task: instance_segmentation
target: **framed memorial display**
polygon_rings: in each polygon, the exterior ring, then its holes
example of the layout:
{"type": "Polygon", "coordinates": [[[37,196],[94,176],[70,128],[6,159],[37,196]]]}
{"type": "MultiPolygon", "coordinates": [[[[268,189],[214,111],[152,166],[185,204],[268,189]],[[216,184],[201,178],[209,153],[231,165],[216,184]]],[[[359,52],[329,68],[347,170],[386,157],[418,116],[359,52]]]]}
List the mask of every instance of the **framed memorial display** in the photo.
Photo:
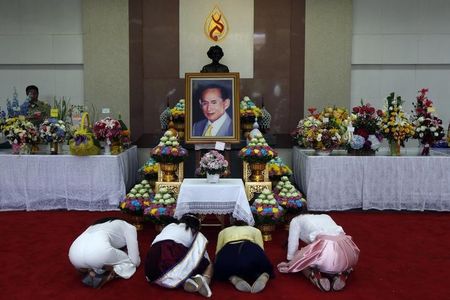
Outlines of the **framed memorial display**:
{"type": "Polygon", "coordinates": [[[186,143],[199,143],[204,144],[219,141],[229,143],[237,143],[240,141],[239,96],[239,73],[185,73],[186,96],[185,133],[185,139],[186,143]]]}

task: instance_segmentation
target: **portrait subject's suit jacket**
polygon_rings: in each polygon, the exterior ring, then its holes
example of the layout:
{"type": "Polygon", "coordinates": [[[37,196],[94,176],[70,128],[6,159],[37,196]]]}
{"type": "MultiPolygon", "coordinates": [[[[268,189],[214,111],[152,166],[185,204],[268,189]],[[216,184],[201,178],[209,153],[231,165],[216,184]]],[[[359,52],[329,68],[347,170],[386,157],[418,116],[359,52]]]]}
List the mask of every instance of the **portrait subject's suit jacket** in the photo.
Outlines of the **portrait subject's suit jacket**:
{"type": "MultiPolygon", "coordinates": [[[[226,119],[215,136],[232,136],[233,134],[233,126],[231,117],[226,113],[226,119]]],[[[208,121],[207,119],[203,119],[193,124],[193,136],[202,136],[206,126],[207,126],[208,121]]]]}

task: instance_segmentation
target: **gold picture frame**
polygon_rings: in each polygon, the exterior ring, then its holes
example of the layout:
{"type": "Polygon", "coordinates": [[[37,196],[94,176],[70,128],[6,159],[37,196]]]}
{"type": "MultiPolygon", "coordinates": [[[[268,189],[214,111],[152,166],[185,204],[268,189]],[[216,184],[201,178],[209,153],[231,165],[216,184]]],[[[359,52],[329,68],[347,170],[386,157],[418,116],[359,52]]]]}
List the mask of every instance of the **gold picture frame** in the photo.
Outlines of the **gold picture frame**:
{"type": "Polygon", "coordinates": [[[239,91],[240,86],[239,81],[239,73],[186,73],[185,78],[186,93],[185,98],[185,142],[193,144],[203,144],[214,143],[218,141],[228,143],[240,143],[240,116],[239,106],[240,102],[239,91]]]}

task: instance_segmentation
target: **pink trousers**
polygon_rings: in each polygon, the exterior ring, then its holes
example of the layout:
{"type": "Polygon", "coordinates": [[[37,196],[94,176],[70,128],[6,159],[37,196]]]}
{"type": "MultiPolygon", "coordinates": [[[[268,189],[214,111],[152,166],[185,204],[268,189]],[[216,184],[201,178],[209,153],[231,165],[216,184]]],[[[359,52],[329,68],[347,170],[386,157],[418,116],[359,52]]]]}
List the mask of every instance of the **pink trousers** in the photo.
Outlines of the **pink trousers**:
{"type": "Polygon", "coordinates": [[[298,250],[291,261],[278,264],[278,270],[283,273],[294,272],[299,272],[308,267],[317,268],[319,271],[332,274],[345,271],[357,264],[360,251],[353,241],[350,235],[341,234],[336,236],[324,235],[319,235],[314,242],[298,250]]]}

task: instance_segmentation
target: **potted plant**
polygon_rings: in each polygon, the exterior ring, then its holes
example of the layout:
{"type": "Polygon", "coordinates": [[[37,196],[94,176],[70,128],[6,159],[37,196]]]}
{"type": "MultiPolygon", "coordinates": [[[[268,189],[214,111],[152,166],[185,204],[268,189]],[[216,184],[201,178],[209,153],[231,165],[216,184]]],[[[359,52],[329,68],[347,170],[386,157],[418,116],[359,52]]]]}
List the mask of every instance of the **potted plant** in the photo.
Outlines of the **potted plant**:
{"type": "Polygon", "coordinates": [[[39,135],[38,132],[33,124],[22,116],[17,117],[7,118],[3,127],[3,132],[6,138],[10,143],[12,147],[13,154],[30,154],[33,145],[37,144],[39,135]]]}

